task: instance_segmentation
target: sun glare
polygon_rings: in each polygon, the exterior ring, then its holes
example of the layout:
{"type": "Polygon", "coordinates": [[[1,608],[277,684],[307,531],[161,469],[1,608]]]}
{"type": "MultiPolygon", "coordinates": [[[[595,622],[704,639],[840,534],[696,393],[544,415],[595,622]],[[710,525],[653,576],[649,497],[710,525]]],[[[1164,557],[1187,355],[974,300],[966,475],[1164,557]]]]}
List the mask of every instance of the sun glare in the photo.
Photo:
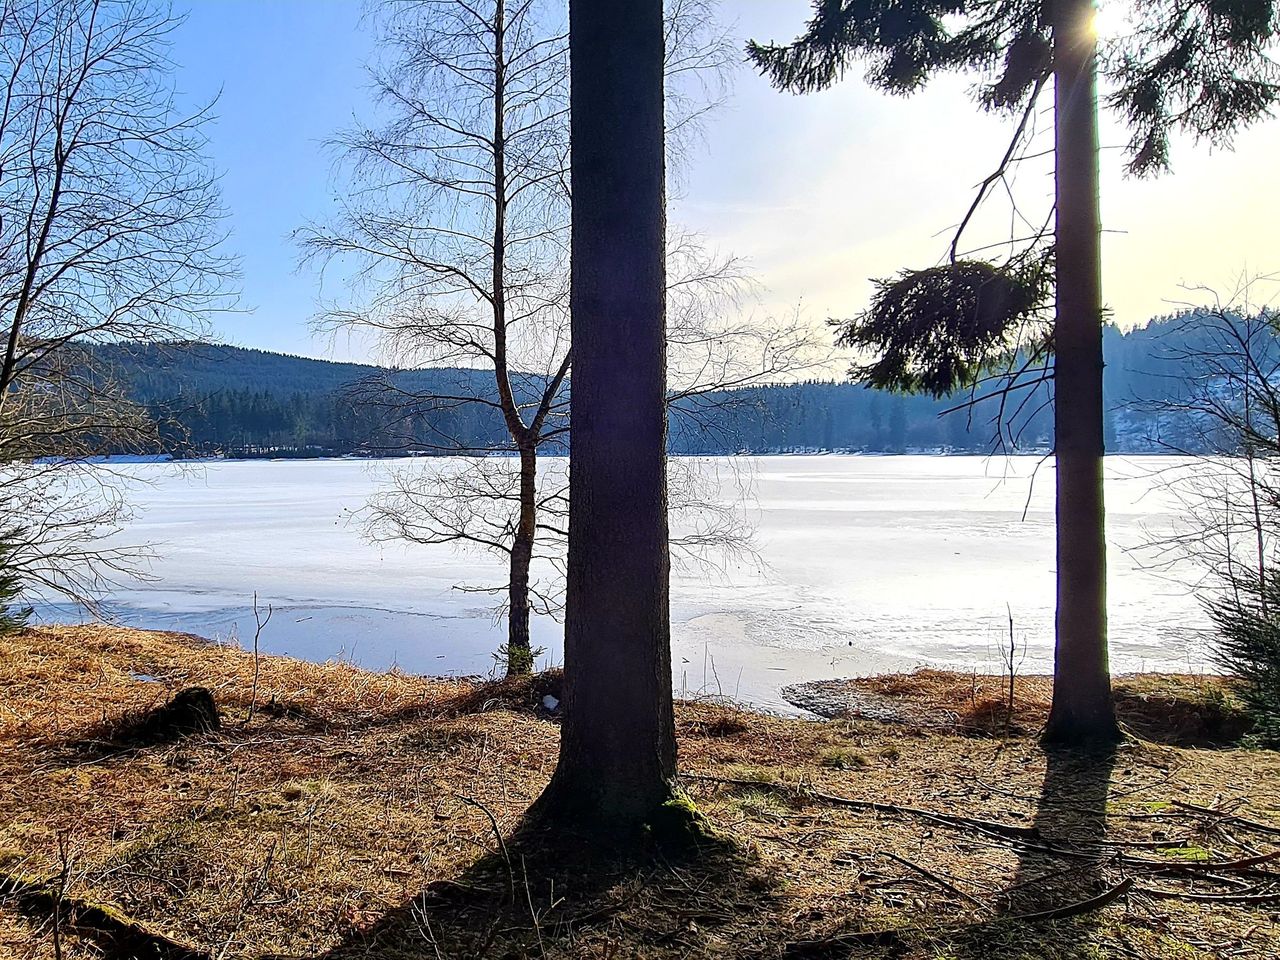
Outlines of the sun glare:
{"type": "Polygon", "coordinates": [[[1095,37],[1100,40],[1112,39],[1122,34],[1128,23],[1130,11],[1129,4],[1120,0],[1104,0],[1095,6],[1092,21],[1092,30],[1095,37]]]}

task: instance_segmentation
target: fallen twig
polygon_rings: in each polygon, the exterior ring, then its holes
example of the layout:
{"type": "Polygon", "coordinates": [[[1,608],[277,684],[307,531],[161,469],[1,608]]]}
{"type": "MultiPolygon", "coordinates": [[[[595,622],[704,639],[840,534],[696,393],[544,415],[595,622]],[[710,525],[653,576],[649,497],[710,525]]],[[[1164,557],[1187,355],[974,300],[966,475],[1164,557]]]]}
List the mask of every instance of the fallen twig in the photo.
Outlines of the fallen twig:
{"type": "Polygon", "coordinates": [[[1188,872],[1245,870],[1280,859],[1280,850],[1232,861],[1179,861],[1175,862],[1155,861],[1141,858],[1122,856],[1120,861],[1129,866],[1140,867],[1155,872],[1188,872]]]}
{"type": "Polygon", "coordinates": [[[920,865],[906,858],[889,851],[883,851],[884,855],[930,880],[941,888],[984,910],[989,909],[988,905],[962,890],[944,878],[939,876],[920,865]]]}
{"type": "Polygon", "coordinates": [[[1234,813],[1194,804],[1174,799],[1170,802],[1175,806],[1193,812],[1223,819],[1260,832],[1276,835],[1280,835],[1280,827],[1264,824],[1238,815],[1234,813]]]}
{"type": "Polygon", "coordinates": [[[1186,837],[1170,840],[1136,841],[1106,838],[1100,838],[1095,842],[1106,846],[1161,850],[1178,849],[1186,849],[1189,845],[1189,841],[1186,837]]]}
{"type": "Polygon", "coordinates": [[[1133,892],[1164,899],[1181,899],[1198,902],[1233,904],[1262,904],[1280,901],[1280,890],[1275,890],[1265,893],[1233,893],[1223,894],[1168,890],[1164,889],[1135,886],[1133,892]]]}
{"type": "Polygon", "coordinates": [[[1036,838],[1041,835],[1036,827],[1010,824],[882,802],[861,800],[824,793],[811,788],[793,787],[782,784],[701,774],[684,773],[685,778],[749,788],[796,793],[821,802],[857,809],[908,816],[913,816],[953,826],[969,827],[1003,836],[1017,838],[1036,838]]]}
{"type": "Polygon", "coordinates": [[[506,864],[509,876],[509,892],[513,904],[515,899],[515,884],[514,867],[507,847],[495,815],[487,806],[475,798],[459,794],[455,797],[462,802],[478,809],[485,815],[489,822],[503,858],[506,864]]]}
{"type": "Polygon", "coordinates": [[[885,813],[914,816],[952,825],[977,828],[986,832],[1017,838],[1036,838],[1041,835],[1036,827],[1010,824],[969,817],[926,810],[902,805],[853,799],[824,793],[810,789],[805,793],[811,798],[830,804],[885,813]]]}
{"type": "MultiPolygon", "coordinates": [[[[838,947],[899,944],[905,936],[914,934],[931,937],[960,935],[986,926],[988,922],[932,928],[910,927],[859,932],[826,939],[793,942],[786,944],[785,956],[796,957],[819,955],[838,947]]],[[[1094,897],[1048,910],[1002,917],[995,921],[1000,923],[1017,922],[1034,923],[1068,918],[1081,915],[1104,908],[1122,897],[1133,888],[1134,878],[1126,878],[1110,889],[1094,897]]]]}
{"type": "Polygon", "coordinates": [[[1114,902],[1130,891],[1134,884],[1134,878],[1128,877],[1110,889],[1092,898],[1049,910],[1012,916],[1004,919],[1026,922],[1036,922],[1069,918],[1098,910],[1114,902]]]}

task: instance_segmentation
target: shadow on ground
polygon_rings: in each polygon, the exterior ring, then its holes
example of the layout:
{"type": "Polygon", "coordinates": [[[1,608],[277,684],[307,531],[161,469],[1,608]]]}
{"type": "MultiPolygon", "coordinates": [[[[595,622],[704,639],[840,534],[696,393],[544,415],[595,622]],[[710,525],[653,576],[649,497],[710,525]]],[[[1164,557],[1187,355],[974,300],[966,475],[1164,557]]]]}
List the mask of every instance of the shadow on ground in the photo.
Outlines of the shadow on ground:
{"type": "MultiPolygon", "coordinates": [[[[350,932],[342,942],[315,960],[407,960],[411,958],[490,958],[494,960],[554,956],[613,958],[632,955],[637,946],[651,946],[657,952],[696,957],[733,944],[735,957],[763,954],[771,885],[744,851],[727,839],[705,842],[695,851],[665,852],[645,842],[625,849],[602,848],[587,838],[553,834],[525,825],[517,833],[500,841],[500,851],[482,857],[458,878],[431,883],[414,898],[387,913],[367,928],[350,932]]],[[[277,955],[261,960],[301,960],[277,955]]]]}
{"type": "Polygon", "coordinates": [[[1010,884],[996,896],[997,915],[989,922],[969,926],[955,938],[953,956],[975,960],[1004,957],[1076,958],[1097,956],[1100,952],[1094,938],[1098,931],[1100,915],[1094,905],[1116,887],[1107,874],[1116,852],[1106,846],[1108,801],[1116,758],[1115,751],[1083,752],[1051,750],[1046,753],[1047,766],[1033,821],[1040,840],[1017,847],[1018,867],[1010,884]]]}
{"type": "Polygon", "coordinates": [[[993,897],[990,906],[973,898],[972,922],[934,924],[926,914],[895,928],[860,931],[824,940],[795,942],[786,947],[785,956],[797,958],[872,958],[925,957],[952,960],[1081,960],[1106,955],[1097,942],[1100,920],[1098,911],[1118,889],[1106,876],[1116,851],[1106,845],[1108,801],[1116,753],[1048,752],[1046,769],[1032,824],[1034,834],[1016,839],[990,836],[991,843],[1009,844],[1018,861],[1010,882],[993,897]]]}
{"type": "Polygon", "coordinates": [[[1111,857],[1105,844],[1107,807],[1115,754],[1050,753],[1034,822],[1041,839],[1018,847],[1018,867],[1009,885],[997,896],[991,918],[963,926],[888,932],[888,936],[837,938],[823,943],[787,944],[789,931],[779,925],[776,883],[746,851],[725,840],[702,846],[691,856],[672,856],[649,845],[611,853],[582,838],[553,837],[527,825],[455,879],[435,882],[367,928],[353,931],[322,960],[406,960],[413,958],[631,957],[651,950],[655,955],[760,957],[795,956],[865,957],[934,956],[970,960],[1005,957],[1074,958],[1096,956],[1097,912],[1070,910],[1115,889],[1106,876],[1111,857]],[[1037,920],[1027,918],[1066,909],[1066,916],[1037,920]],[[1079,851],[1074,860],[1042,848],[1079,851]]]}

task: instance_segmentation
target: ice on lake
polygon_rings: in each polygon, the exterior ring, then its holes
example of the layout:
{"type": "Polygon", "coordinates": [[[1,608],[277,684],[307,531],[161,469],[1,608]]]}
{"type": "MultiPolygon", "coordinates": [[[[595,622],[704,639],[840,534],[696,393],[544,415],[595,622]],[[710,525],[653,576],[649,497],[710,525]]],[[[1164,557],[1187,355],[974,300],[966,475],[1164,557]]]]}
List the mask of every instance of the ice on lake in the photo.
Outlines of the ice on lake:
{"type": "MultiPolygon", "coordinates": [[[[673,681],[677,691],[723,693],[763,707],[786,709],[777,691],[787,683],[928,664],[1000,672],[1011,610],[1022,671],[1045,671],[1052,661],[1054,585],[1053,468],[1037,458],[894,456],[789,456],[701,460],[692,466],[721,478],[720,490],[753,525],[755,555],[676,569],[672,584],[673,681]]],[[[153,582],[126,584],[113,592],[107,610],[126,625],[184,631],[244,643],[253,638],[252,594],[276,611],[261,637],[263,650],[321,661],[342,656],[366,667],[436,674],[486,674],[494,669],[493,652],[505,637],[493,597],[457,587],[498,585],[505,579],[500,559],[451,547],[370,543],[351,516],[385,480],[386,464],[353,460],[215,461],[181,469],[161,463],[120,466],[132,477],[136,516],[115,543],[151,546],[153,582]]],[[[1177,505],[1158,480],[1173,458],[1111,458],[1107,462],[1110,628],[1113,667],[1119,671],[1204,669],[1207,619],[1189,587],[1196,571],[1156,569],[1145,545],[1171,532],[1178,520],[1177,505]]],[[[561,660],[560,626],[552,618],[538,617],[532,630],[548,664],[561,660]]],[[[75,621],[79,613],[53,604],[40,611],[48,618],[75,621]]],[[[440,461],[422,460],[414,469],[440,469],[440,461]]]]}

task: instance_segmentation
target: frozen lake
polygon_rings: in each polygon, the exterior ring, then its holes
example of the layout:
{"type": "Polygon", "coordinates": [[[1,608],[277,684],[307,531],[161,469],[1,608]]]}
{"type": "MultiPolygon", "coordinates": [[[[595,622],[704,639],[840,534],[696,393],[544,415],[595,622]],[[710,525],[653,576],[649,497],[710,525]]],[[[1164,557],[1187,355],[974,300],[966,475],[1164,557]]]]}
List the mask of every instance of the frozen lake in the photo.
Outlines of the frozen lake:
{"type": "MultiPolygon", "coordinates": [[[[1010,606],[1028,672],[1048,669],[1051,654],[1054,583],[1051,462],[1030,483],[1038,458],[791,456],[705,462],[699,468],[746,475],[749,496],[738,505],[754,528],[759,563],[739,559],[718,573],[696,568],[677,570],[672,583],[672,624],[676,690],[720,692],[766,707],[785,708],[777,690],[795,681],[933,664],[999,672],[1010,606]]],[[[493,598],[455,588],[503,582],[502,564],[495,557],[448,547],[369,543],[349,518],[384,481],[385,462],[313,461],[218,461],[178,470],[165,464],[129,465],[137,516],[117,542],[151,545],[153,583],[121,585],[107,609],[126,625],[191,632],[223,640],[253,638],[252,593],[276,610],[262,638],[264,650],[317,660],[344,656],[375,670],[395,664],[413,673],[490,673],[505,627],[495,620],[493,598]]],[[[1178,512],[1155,475],[1178,461],[1168,458],[1108,458],[1108,523],[1112,662],[1117,670],[1202,669],[1206,618],[1188,588],[1134,549],[1171,530],[1178,512]]],[[[550,664],[561,660],[559,624],[544,617],[535,619],[534,635],[550,664]]],[[[80,615],[63,607],[43,607],[46,618],[75,621],[80,615]]],[[[739,486],[725,483],[723,496],[737,501],[739,486]]]]}

